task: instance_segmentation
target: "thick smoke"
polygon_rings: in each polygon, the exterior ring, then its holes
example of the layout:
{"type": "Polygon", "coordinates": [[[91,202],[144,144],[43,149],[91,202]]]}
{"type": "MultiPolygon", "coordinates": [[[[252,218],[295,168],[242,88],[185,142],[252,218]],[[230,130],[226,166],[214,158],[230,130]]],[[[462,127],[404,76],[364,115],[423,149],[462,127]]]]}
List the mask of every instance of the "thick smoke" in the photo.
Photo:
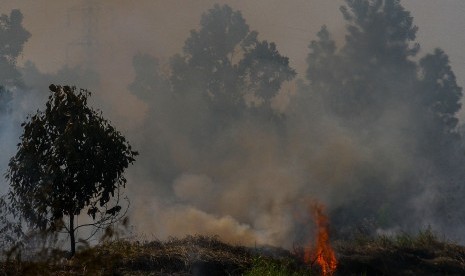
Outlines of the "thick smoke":
{"type": "MultiPolygon", "coordinates": [[[[339,51],[325,28],[310,46],[308,82],[297,84],[298,89],[285,96],[283,91],[270,102],[274,102],[272,115],[248,115],[224,119],[221,109],[211,113],[208,97],[220,97],[213,94],[202,97],[203,84],[209,83],[209,71],[203,72],[215,58],[206,53],[200,61],[194,47],[200,38],[214,49],[223,42],[201,32],[219,10],[211,10],[202,18],[200,31],[192,33],[184,49],[184,54],[172,60],[173,70],[165,75],[155,58],[137,56],[134,60],[136,78],[131,87],[134,94],[149,103],[147,121],[153,121],[152,130],[145,129],[145,143],[154,147],[146,152],[148,158],[142,165],[152,169],[153,200],[160,192],[164,197],[156,203],[153,212],[164,214],[155,216],[161,236],[217,232],[227,240],[247,243],[251,240],[288,247],[301,238],[304,227],[297,216],[314,200],[318,199],[329,205],[336,233],[342,237],[361,231],[365,234],[386,233],[395,229],[414,232],[428,226],[457,240],[460,229],[447,227],[448,223],[461,221],[461,213],[453,202],[460,198],[460,191],[453,198],[450,193],[459,185],[461,156],[451,153],[462,150],[454,138],[454,115],[457,109],[452,101],[460,99],[461,88],[456,86],[445,55],[440,50],[424,58],[417,65],[411,58],[419,52],[415,40],[416,27],[412,24],[410,15],[395,1],[386,1],[386,5],[370,8],[381,13],[397,12],[406,22],[373,22],[379,29],[361,26],[362,31],[350,27],[351,36],[339,51]],[[383,45],[377,36],[385,28],[408,28],[392,35],[393,44],[383,45]],[[441,76],[429,71],[428,62],[437,62],[438,67],[445,66],[441,76]],[[289,99],[281,115],[275,105],[280,97],[289,99]],[[449,92],[430,82],[443,77],[449,92]],[[435,125],[436,116],[450,123],[450,129],[435,125]],[[183,227],[180,223],[194,219],[200,223],[189,222],[190,227],[183,227]],[[428,93],[440,93],[435,98],[430,100],[428,93]],[[220,131],[210,129],[211,120],[220,131]],[[360,70],[360,77],[349,70],[360,70]],[[173,90],[167,89],[170,77],[173,90]],[[441,97],[451,99],[443,104],[441,97]],[[453,144],[446,147],[447,139],[453,144]],[[437,147],[439,154],[430,147],[437,147]],[[198,68],[191,72],[190,66],[198,68]],[[230,231],[223,230],[227,224],[230,231]]],[[[351,26],[356,26],[357,6],[353,4],[343,11],[351,26]]],[[[251,100],[246,109],[259,110],[265,105],[263,100],[251,100]]],[[[256,88],[247,85],[245,96],[256,88]]],[[[217,74],[216,81],[223,81],[222,76],[217,74]]],[[[143,204],[135,210],[143,210],[143,204]]]]}
{"type": "MultiPolygon", "coordinates": [[[[28,97],[19,97],[21,91],[15,91],[11,105],[15,111],[2,118],[2,148],[7,156],[12,156],[24,115],[39,107],[50,82],[74,85],[95,91],[94,102],[127,136],[140,155],[128,174],[127,192],[131,201],[130,218],[136,232],[162,239],[190,234],[218,235],[226,241],[251,245],[255,243],[290,247],[296,242],[304,242],[309,238],[306,232],[311,225],[307,207],[315,200],[328,204],[334,232],[342,238],[359,231],[386,233],[399,230],[413,232],[429,225],[456,240],[463,227],[459,222],[463,208],[458,204],[462,192],[460,176],[455,169],[440,168],[438,160],[449,160],[446,164],[463,164],[461,155],[450,152],[460,149],[438,146],[445,141],[425,143],[426,137],[438,137],[435,129],[427,130],[430,119],[417,109],[417,97],[401,98],[397,95],[413,89],[414,83],[405,81],[384,63],[387,74],[371,75],[379,80],[365,80],[362,71],[359,84],[363,88],[387,91],[392,94],[377,94],[367,108],[352,106],[360,114],[351,114],[338,107],[338,99],[332,95],[352,67],[339,71],[326,60],[306,78],[304,72],[307,66],[303,57],[313,50],[306,47],[312,39],[318,42],[322,38],[315,35],[325,19],[318,10],[337,12],[341,2],[318,1],[290,5],[285,8],[292,14],[302,13],[301,4],[312,11],[313,23],[301,31],[291,28],[298,16],[278,16],[275,4],[244,6],[240,1],[227,1],[232,7],[242,10],[244,38],[236,33],[239,38],[234,48],[222,56],[220,52],[198,54],[194,45],[204,45],[221,50],[229,36],[197,41],[206,20],[214,1],[204,1],[199,5],[174,0],[166,12],[151,13],[154,4],[143,2],[139,5],[119,1],[109,5],[97,5],[95,10],[102,14],[93,48],[77,47],[76,40],[85,30],[76,27],[80,9],[60,4],[50,7],[55,14],[69,13],[71,22],[67,27],[76,37],[64,33],[59,49],[68,48],[68,63],[43,61],[45,70],[31,62],[23,64],[21,71],[28,97]],[[275,51],[282,56],[293,55],[290,65],[299,70],[295,79],[278,55],[259,56],[272,53],[271,41],[263,41],[275,33],[287,33],[281,40],[277,35],[275,51]],[[260,25],[260,18],[249,17],[249,10],[261,10],[276,23],[255,34],[253,26],[260,25]],[[211,100],[210,96],[219,91],[241,96],[233,99],[240,103],[236,105],[211,100]],[[276,85],[260,77],[278,70],[283,77],[276,85]],[[95,51],[93,65],[78,65],[88,49],[95,51]],[[179,21],[164,29],[159,26],[168,15],[176,14],[179,21]],[[248,48],[262,46],[262,52],[245,51],[240,43],[253,42],[248,48]],[[241,62],[249,52],[251,63],[241,62]],[[229,68],[222,59],[225,55],[230,59],[229,68]],[[436,149],[428,149],[428,145],[438,145],[436,149]],[[296,37],[300,43],[289,42],[296,37]]],[[[328,26],[331,43],[322,48],[325,52],[334,46],[334,64],[353,64],[357,70],[372,62],[369,51],[346,63],[336,59],[352,57],[350,45],[344,48],[345,23],[341,20],[328,26]]],[[[31,57],[39,54],[26,45],[25,52],[31,57]]],[[[31,40],[41,33],[33,27],[31,40]]],[[[74,6],[91,5],[92,1],[85,1],[74,6]]],[[[407,58],[411,61],[421,59],[419,55],[407,58]]],[[[47,49],[37,47],[42,55],[47,49]]],[[[5,157],[0,168],[6,168],[5,157]]],[[[346,87],[358,87],[353,82],[346,87]]],[[[55,27],[56,32],[65,32],[55,27]]]]}

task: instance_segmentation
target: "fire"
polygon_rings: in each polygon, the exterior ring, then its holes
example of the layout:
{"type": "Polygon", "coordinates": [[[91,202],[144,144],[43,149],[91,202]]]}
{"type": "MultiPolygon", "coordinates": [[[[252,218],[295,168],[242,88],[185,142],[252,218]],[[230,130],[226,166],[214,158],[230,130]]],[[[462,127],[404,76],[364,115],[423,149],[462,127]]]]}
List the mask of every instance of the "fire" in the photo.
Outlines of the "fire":
{"type": "Polygon", "coordinates": [[[324,211],[324,205],[317,203],[311,204],[311,212],[316,224],[317,228],[317,232],[316,243],[315,247],[305,249],[304,259],[305,263],[311,265],[316,262],[321,268],[322,274],[324,276],[328,276],[333,275],[336,270],[337,266],[337,261],[335,253],[330,244],[329,237],[329,220],[324,211]]]}

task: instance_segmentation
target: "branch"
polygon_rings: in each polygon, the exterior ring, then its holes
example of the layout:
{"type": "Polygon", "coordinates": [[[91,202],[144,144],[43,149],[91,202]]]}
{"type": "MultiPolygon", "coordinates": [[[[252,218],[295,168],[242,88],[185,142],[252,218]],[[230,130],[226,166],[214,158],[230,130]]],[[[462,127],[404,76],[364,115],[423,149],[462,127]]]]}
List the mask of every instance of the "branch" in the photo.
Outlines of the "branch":
{"type": "MultiPolygon", "coordinates": [[[[97,228],[98,229],[104,229],[110,225],[120,220],[127,215],[129,209],[130,203],[130,202],[127,197],[124,198],[127,200],[128,204],[123,213],[121,214],[111,215],[109,216],[103,215],[99,221],[94,222],[80,225],[74,228],[76,230],[83,227],[92,226],[97,228]]],[[[96,234],[94,232],[89,238],[94,235],[96,234]]],[[[104,214],[106,213],[104,212],[100,212],[104,214]]]]}

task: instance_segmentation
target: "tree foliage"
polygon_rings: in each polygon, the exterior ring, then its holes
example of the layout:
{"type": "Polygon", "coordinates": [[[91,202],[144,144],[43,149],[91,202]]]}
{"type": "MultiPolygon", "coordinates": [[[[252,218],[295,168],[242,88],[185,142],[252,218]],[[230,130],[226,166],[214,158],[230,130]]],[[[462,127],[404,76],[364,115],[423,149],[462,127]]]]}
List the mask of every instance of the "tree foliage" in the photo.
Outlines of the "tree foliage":
{"type": "Polygon", "coordinates": [[[404,9],[399,0],[346,0],[347,5],[340,8],[343,16],[347,23],[347,30],[346,43],[344,49],[348,56],[361,59],[368,64],[370,60],[373,62],[407,62],[406,57],[415,56],[419,49],[419,44],[415,43],[416,33],[418,29],[413,23],[413,18],[410,13],[404,9]],[[376,57],[378,60],[371,60],[376,57]]]}
{"type": "MultiPolygon", "coordinates": [[[[327,115],[333,116],[345,127],[360,137],[376,153],[379,160],[388,160],[393,153],[386,148],[394,145],[401,148],[404,157],[409,159],[406,163],[415,160],[408,171],[392,172],[398,178],[395,183],[390,183],[385,175],[390,169],[372,165],[370,174],[362,173],[350,181],[360,183],[361,188],[353,202],[339,210],[342,217],[350,217],[349,211],[381,218],[380,213],[389,213],[392,220],[400,220],[404,214],[391,214],[392,210],[409,210],[409,200],[404,196],[416,190],[426,189],[430,178],[446,179],[444,183],[436,183],[438,194],[453,189],[463,176],[462,169],[465,164],[462,154],[457,127],[457,113],[461,106],[462,88],[458,86],[446,53],[439,49],[422,57],[418,57],[420,46],[415,41],[418,28],[414,25],[412,16],[401,4],[399,0],[347,0],[341,11],[346,22],[347,30],[344,43],[338,48],[327,28],[323,26],[314,41],[309,44],[310,53],[307,58],[308,67],[306,77],[309,85],[299,92],[311,94],[313,97],[299,97],[308,101],[297,104],[310,106],[309,99],[319,99],[324,107],[323,111],[327,115]],[[376,198],[372,198],[370,185],[393,191],[376,198]],[[381,141],[388,141],[381,147],[374,146],[381,141]],[[402,206],[389,206],[401,202],[402,206]]],[[[366,171],[370,164],[364,164],[361,170],[366,171]]],[[[433,209],[447,210],[434,205],[433,209]]],[[[443,201],[443,206],[450,204],[443,201]]],[[[399,157],[394,158],[398,164],[399,157]]]]}
{"type": "Polygon", "coordinates": [[[24,129],[16,154],[10,161],[6,176],[11,185],[9,195],[12,205],[18,209],[31,227],[42,230],[50,229],[59,230],[65,226],[71,237],[71,247],[74,254],[74,216],[80,215],[83,210],[87,208],[87,214],[95,220],[97,215],[101,215],[97,222],[108,221],[109,217],[116,217],[122,208],[118,203],[121,188],[125,187],[126,179],[123,174],[125,169],[134,162],[137,152],[133,150],[122,134],[118,131],[98,112],[87,106],[87,102],[90,92],[84,90],[76,91],[75,87],[50,85],[51,92],[44,111],[39,111],[30,117],[22,125],[24,129]],[[70,225],[66,227],[63,221],[64,217],[68,217],[70,225]],[[117,199],[114,206],[109,206],[113,197],[117,199]]]}
{"type": "Polygon", "coordinates": [[[283,82],[291,80],[295,77],[296,73],[289,65],[289,60],[279,53],[274,43],[258,40],[258,33],[250,30],[240,12],[232,10],[228,5],[221,6],[216,5],[202,16],[200,29],[191,31],[190,37],[186,40],[182,55],[174,56],[171,62],[172,68],[171,82],[175,93],[179,94],[200,93],[208,103],[209,110],[213,112],[218,118],[223,118],[223,124],[225,118],[236,118],[242,114],[248,106],[262,107],[269,110],[271,101],[279,91],[283,82]]]}
{"type": "Polygon", "coordinates": [[[412,108],[418,108],[435,115],[445,124],[453,129],[457,123],[455,116],[460,107],[461,90],[450,67],[448,56],[439,48],[432,54],[428,54],[417,62],[412,59],[419,52],[419,44],[415,42],[417,28],[413,23],[413,17],[402,6],[399,0],[347,0],[341,11],[347,23],[347,33],[344,45],[338,50],[334,41],[324,25],[318,34],[318,39],[311,42],[309,47],[310,51],[307,59],[308,65],[306,77],[313,91],[323,97],[329,110],[344,119],[365,121],[369,117],[372,123],[381,117],[385,109],[408,101],[412,108]]]}
{"type": "Polygon", "coordinates": [[[342,118],[356,119],[362,124],[375,121],[384,113],[387,101],[396,100],[404,101],[412,96],[413,91],[409,85],[414,85],[412,80],[416,79],[417,71],[416,64],[410,59],[418,54],[419,44],[415,42],[417,28],[413,23],[413,17],[402,6],[398,0],[348,0],[346,6],[340,7],[347,24],[347,33],[344,45],[339,50],[325,26],[318,34],[318,40],[312,41],[309,48],[307,79],[311,82],[316,92],[322,94],[329,109],[342,118]]]}
{"type": "Polygon", "coordinates": [[[455,115],[461,108],[460,100],[462,96],[462,88],[458,86],[455,75],[451,68],[447,54],[442,49],[436,49],[433,54],[428,54],[419,61],[420,69],[419,90],[421,94],[422,104],[427,107],[429,112],[435,115],[436,119],[439,120],[445,132],[453,131],[457,125],[458,121],[455,115]]]}

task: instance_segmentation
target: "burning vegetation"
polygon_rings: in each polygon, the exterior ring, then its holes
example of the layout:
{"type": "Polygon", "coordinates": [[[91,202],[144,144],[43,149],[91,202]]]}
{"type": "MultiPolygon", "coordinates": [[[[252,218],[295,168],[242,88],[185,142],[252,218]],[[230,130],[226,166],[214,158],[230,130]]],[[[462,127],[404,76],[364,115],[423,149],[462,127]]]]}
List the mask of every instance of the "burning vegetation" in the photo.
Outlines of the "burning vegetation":
{"type": "Polygon", "coordinates": [[[317,233],[315,240],[315,246],[313,247],[305,248],[304,260],[306,264],[312,266],[316,263],[321,269],[323,276],[330,276],[334,274],[337,268],[337,261],[335,252],[330,243],[329,230],[329,220],[325,212],[325,208],[323,204],[317,202],[311,205],[311,212],[317,229],[316,233],[317,233]]]}

